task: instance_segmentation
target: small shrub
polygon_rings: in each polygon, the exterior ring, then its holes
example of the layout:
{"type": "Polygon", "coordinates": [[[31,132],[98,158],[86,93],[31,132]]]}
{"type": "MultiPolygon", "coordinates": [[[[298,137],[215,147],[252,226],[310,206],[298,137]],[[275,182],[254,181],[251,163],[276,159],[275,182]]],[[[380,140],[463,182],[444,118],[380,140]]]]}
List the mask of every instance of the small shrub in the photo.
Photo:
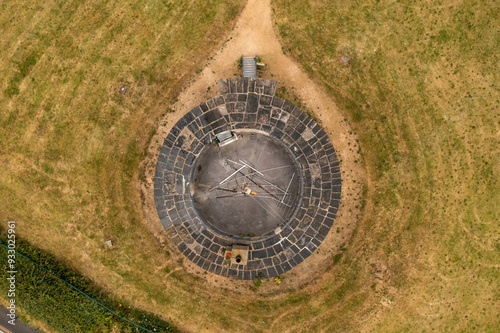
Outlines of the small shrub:
{"type": "Polygon", "coordinates": [[[333,264],[337,264],[339,263],[341,259],[343,254],[342,253],[338,253],[340,254],[335,255],[333,259],[333,264]]]}
{"type": "Polygon", "coordinates": [[[260,287],[262,284],[263,277],[263,273],[261,272],[260,271],[257,275],[257,276],[253,282],[254,286],[256,287],[260,287]]]}

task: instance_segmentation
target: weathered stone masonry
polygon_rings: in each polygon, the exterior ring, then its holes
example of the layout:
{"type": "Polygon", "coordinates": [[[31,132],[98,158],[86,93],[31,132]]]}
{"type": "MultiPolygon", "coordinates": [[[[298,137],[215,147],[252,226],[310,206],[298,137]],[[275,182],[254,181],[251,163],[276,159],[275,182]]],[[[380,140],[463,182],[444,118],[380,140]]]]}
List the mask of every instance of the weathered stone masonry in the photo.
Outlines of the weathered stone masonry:
{"type": "Polygon", "coordinates": [[[176,246],[187,258],[203,269],[223,276],[249,280],[255,278],[260,271],[265,277],[273,277],[286,272],[303,261],[316,250],[327,235],[334,222],[341,198],[341,178],[337,156],[328,136],[318,124],[300,109],[289,102],[275,96],[277,82],[263,79],[234,78],[219,81],[220,94],[191,110],[174,126],[166,138],[160,152],[156,169],[154,187],[155,203],[161,223],[176,246]],[[251,129],[265,132],[287,145],[298,161],[302,170],[303,194],[300,206],[293,218],[285,223],[273,233],[259,238],[235,238],[221,233],[209,226],[194,207],[190,189],[194,167],[202,149],[219,131],[251,129]],[[224,257],[225,248],[235,244],[249,245],[248,265],[228,264],[224,257]]]}

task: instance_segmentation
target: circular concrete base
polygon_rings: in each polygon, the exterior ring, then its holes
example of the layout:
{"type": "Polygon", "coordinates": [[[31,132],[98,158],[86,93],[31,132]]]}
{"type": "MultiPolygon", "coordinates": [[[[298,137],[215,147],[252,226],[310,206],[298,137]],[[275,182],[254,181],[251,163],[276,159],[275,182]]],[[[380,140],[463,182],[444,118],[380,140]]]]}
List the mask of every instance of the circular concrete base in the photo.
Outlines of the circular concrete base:
{"type": "Polygon", "coordinates": [[[249,280],[258,276],[273,277],[286,272],[302,262],[318,248],[332,227],[340,203],[341,191],[340,169],[335,151],[328,136],[316,122],[291,103],[275,96],[276,82],[262,79],[234,78],[219,81],[221,94],[191,110],[173,127],[165,140],[158,157],[154,186],[155,202],[159,218],[171,242],[190,260],[203,269],[223,276],[249,280]],[[242,137],[219,150],[212,140],[223,132],[242,137]],[[223,188],[212,189],[228,177],[242,177],[223,188]],[[275,198],[265,191],[266,180],[281,190],[271,191],[275,198]],[[241,196],[217,199],[210,197],[224,194],[241,196]],[[261,178],[251,174],[252,167],[265,175],[261,178]],[[286,165],[281,172],[265,170],[286,165]],[[245,165],[240,174],[230,175],[245,165]],[[290,206],[287,211],[280,201],[290,206]]]}
{"type": "Polygon", "coordinates": [[[247,236],[258,237],[271,233],[291,218],[295,212],[301,195],[301,171],[298,163],[287,147],[277,139],[254,131],[234,131],[237,140],[221,147],[216,141],[207,146],[196,163],[192,186],[192,192],[195,206],[209,225],[230,236],[238,237],[247,236]]]}

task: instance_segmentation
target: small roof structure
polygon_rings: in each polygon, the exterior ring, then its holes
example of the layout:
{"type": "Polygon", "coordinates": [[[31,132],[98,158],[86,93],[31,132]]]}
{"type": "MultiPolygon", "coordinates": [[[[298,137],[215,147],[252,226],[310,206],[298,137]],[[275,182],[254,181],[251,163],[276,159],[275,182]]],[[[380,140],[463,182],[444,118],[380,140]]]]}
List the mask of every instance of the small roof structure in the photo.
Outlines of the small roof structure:
{"type": "Polygon", "coordinates": [[[257,77],[257,61],[256,57],[242,57],[242,74],[243,78],[247,78],[256,79],[257,77]]]}
{"type": "Polygon", "coordinates": [[[232,131],[228,130],[228,131],[221,132],[217,134],[216,135],[219,147],[222,147],[235,141],[238,139],[237,137],[232,131]]]}

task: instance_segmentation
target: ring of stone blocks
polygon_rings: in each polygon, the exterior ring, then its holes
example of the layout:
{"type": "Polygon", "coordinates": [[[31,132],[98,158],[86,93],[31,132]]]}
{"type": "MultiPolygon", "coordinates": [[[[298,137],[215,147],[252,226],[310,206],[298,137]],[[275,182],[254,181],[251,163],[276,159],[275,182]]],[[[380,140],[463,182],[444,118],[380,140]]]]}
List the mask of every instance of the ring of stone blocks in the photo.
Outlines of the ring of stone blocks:
{"type": "Polygon", "coordinates": [[[188,259],[203,269],[222,276],[248,280],[261,276],[270,278],[284,273],[302,262],[316,250],[327,235],[333,224],[338,210],[341,194],[341,178],[338,160],[329,137],[315,121],[293,104],[274,95],[277,85],[275,81],[260,79],[235,78],[218,81],[221,94],[192,109],[174,126],[164,141],[157,162],[154,185],[155,203],[160,220],[171,240],[188,259]],[[251,129],[265,132],[289,146],[303,170],[303,196],[296,214],[280,228],[263,238],[246,238],[236,239],[218,232],[206,224],[204,219],[194,207],[189,186],[197,159],[206,143],[219,132],[240,129],[251,129]],[[224,249],[234,244],[245,244],[249,246],[248,262],[246,266],[232,264],[228,266],[224,264],[224,249]]]}

